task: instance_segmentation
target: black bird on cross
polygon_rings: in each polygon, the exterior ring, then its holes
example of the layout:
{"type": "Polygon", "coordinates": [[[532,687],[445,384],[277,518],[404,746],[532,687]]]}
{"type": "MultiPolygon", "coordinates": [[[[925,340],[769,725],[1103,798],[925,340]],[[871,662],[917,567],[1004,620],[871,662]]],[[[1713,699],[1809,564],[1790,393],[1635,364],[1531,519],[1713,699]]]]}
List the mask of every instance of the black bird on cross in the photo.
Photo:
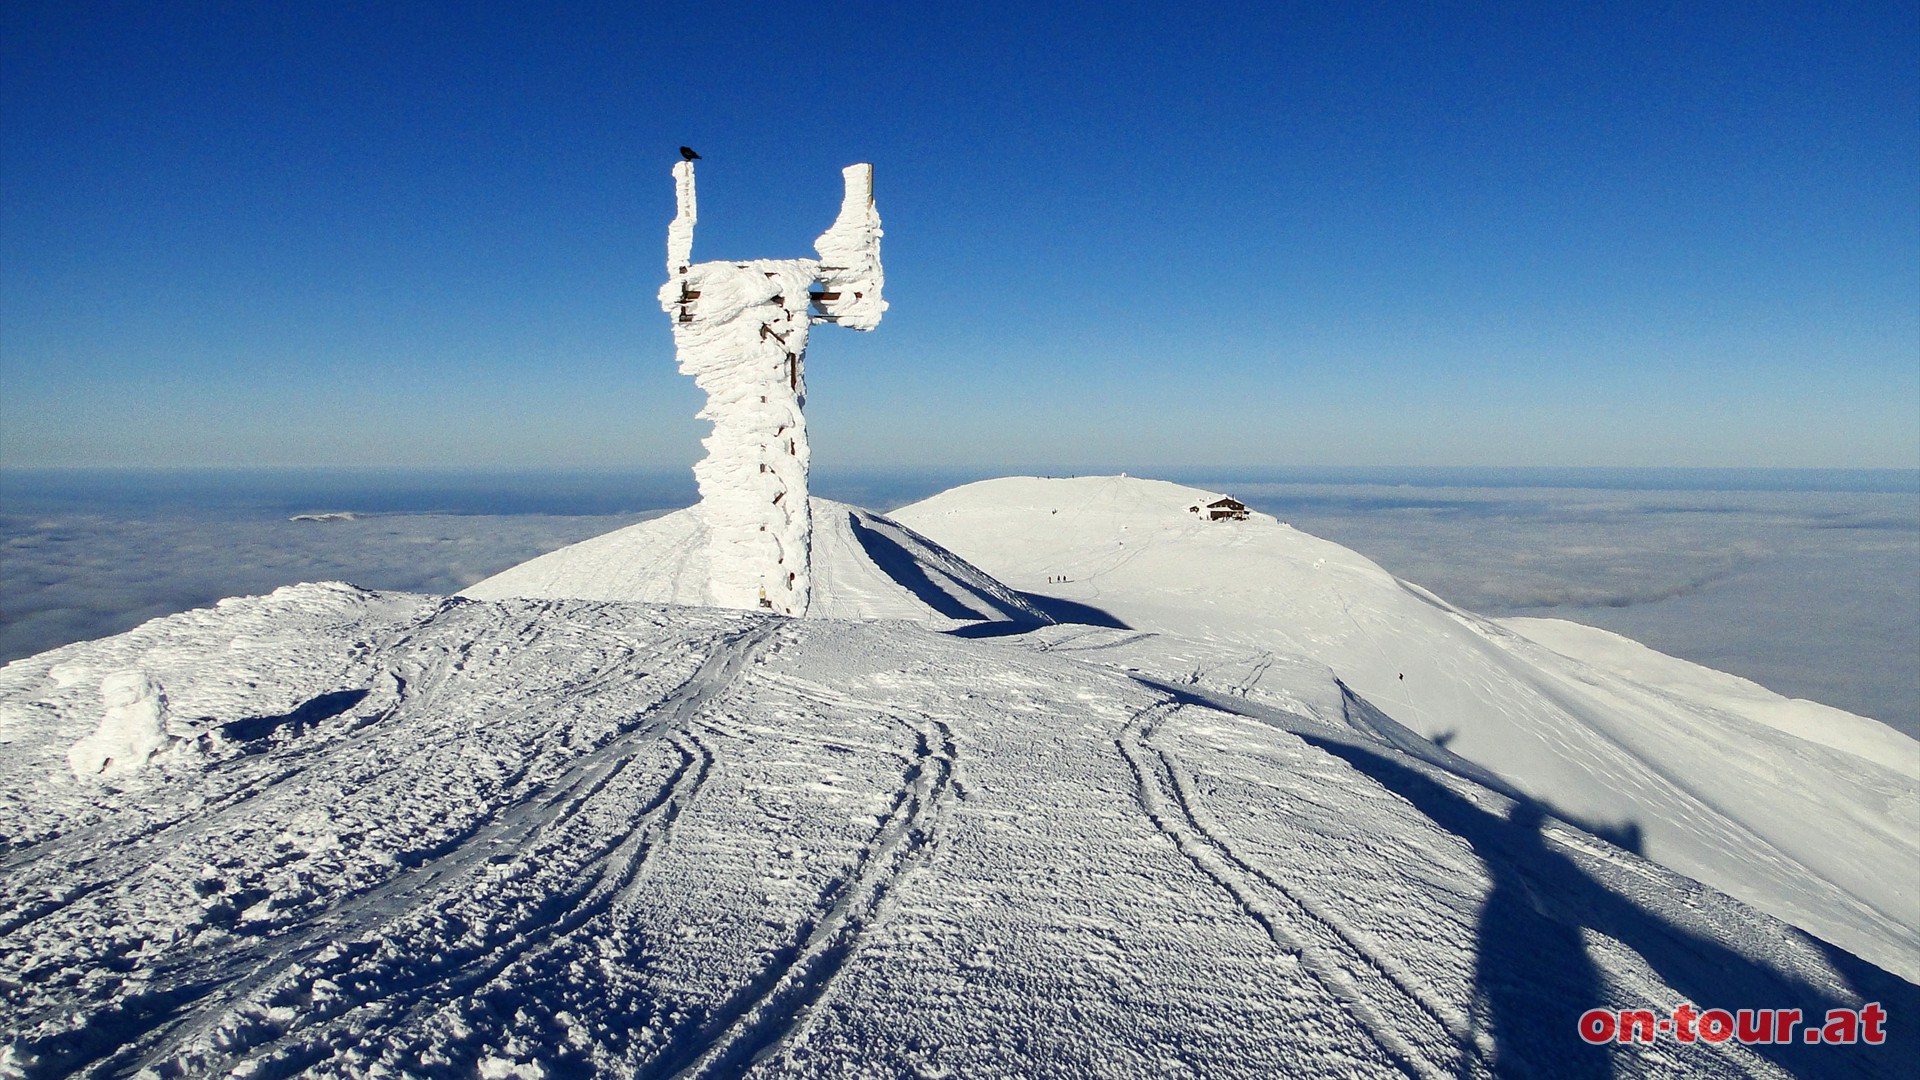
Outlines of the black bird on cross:
{"type": "Polygon", "coordinates": [[[679,151],[684,160],[691,161],[700,159],[700,155],[689,147],[685,146],[680,146],[679,151]]]}

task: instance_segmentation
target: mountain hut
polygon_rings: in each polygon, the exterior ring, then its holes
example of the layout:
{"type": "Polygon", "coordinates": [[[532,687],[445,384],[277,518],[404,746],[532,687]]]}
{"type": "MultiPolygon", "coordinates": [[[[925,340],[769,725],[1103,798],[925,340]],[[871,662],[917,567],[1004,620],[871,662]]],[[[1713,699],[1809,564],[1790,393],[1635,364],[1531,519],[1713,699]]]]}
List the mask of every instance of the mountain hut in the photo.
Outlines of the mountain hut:
{"type": "Polygon", "coordinates": [[[1249,513],[1247,506],[1239,501],[1229,496],[1207,504],[1203,507],[1199,505],[1190,506],[1189,511],[1208,520],[1229,520],[1242,521],[1248,519],[1249,513]]]}

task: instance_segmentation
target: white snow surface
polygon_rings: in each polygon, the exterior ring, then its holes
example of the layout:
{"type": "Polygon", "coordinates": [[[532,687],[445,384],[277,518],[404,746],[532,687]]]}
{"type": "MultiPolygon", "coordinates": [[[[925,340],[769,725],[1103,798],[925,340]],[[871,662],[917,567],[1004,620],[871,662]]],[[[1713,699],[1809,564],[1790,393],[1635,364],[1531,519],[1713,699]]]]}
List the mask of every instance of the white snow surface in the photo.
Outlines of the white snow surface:
{"type": "MultiPolygon", "coordinates": [[[[1413,730],[1448,708],[1510,724],[1497,683],[1531,662],[1541,685],[1590,680],[1579,707],[1539,719],[1569,744],[1631,706],[1724,739],[1735,777],[1765,757],[1782,787],[1828,778],[1820,768],[1899,771],[1700,703],[1730,693],[1685,683],[1667,703],[1588,647],[1583,661],[1422,597],[1352,554],[1266,520],[1200,524],[1184,514],[1191,490],[1139,481],[1009,481],[951,491],[901,515],[977,562],[1089,531],[1032,572],[996,567],[1052,611],[1131,626],[943,617],[929,588],[995,610],[1016,594],[900,524],[834,504],[815,504],[822,604],[861,618],[805,618],[622,599],[429,597],[310,583],[178,615],[0,667],[0,1076],[1343,1077],[1909,1076],[1920,995],[1907,954],[1871,934],[1848,951],[1582,828],[1557,787],[1532,798],[1462,725],[1444,747],[1413,730]],[[1873,1000],[1891,1017],[1881,1048],[1660,1041],[1591,1048],[1574,1034],[1586,1008],[1799,1008],[1810,1018],[1873,1000]],[[136,772],[76,779],[65,754],[101,724],[103,678],[128,671],[164,690],[167,744],[136,772]],[[1406,721],[1342,669],[1357,635],[1407,663],[1408,679],[1437,680],[1480,650],[1479,690],[1392,679],[1403,706],[1427,686],[1440,702],[1406,721]],[[1259,644],[1275,604],[1303,649],[1259,644]],[[1148,627],[1149,616],[1188,621],[1180,634],[1148,627]]],[[[685,511],[543,557],[546,586],[625,573],[627,592],[693,588],[699,516],[685,511]]],[[[1808,831],[1843,818],[1835,848],[1902,820],[1843,789],[1808,831]]],[[[1725,864],[1765,871],[1780,849],[1724,823],[1725,864]]],[[[1593,774],[1648,785],[1642,757],[1586,751],[1593,774]]],[[[1819,878],[1804,895],[1856,911],[1842,886],[1819,878]]]]}
{"type": "Polygon", "coordinates": [[[1920,744],[1885,724],[1810,700],[1786,698],[1746,679],[1663,654],[1629,638],[1601,629],[1565,620],[1541,618],[1505,618],[1500,624],[1569,658],[1631,680],[1704,701],[1711,701],[1740,715],[1808,740],[1850,753],[1920,780],[1920,744]]]}
{"type": "MultiPolygon", "coordinates": [[[[809,617],[910,620],[940,630],[981,622],[1033,625],[1051,621],[1026,599],[939,546],[883,516],[842,503],[815,498],[811,507],[813,588],[809,617]]],[[[473,599],[564,598],[721,606],[710,588],[713,535],[704,503],[556,550],[472,585],[461,594],[473,599]]]]}
{"type": "Polygon", "coordinates": [[[1096,608],[1124,626],[1189,642],[1184,670],[1155,654],[1133,663],[1172,682],[1209,681],[1213,667],[1247,674],[1234,691],[1260,697],[1263,667],[1284,658],[1320,664],[1390,718],[1564,814],[1636,842],[1645,855],[1914,979],[1920,970],[1920,744],[1882,725],[1810,702],[1790,701],[1754,685],[1643,649],[1602,648],[1598,632],[1552,632],[1533,622],[1510,626],[1458,609],[1350,551],[1256,513],[1247,521],[1205,521],[1188,511],[1221,495],[1141,478],[1094,477],[1069,479],[1005,478],[956,488],[891,514],[1016,589],[1096,608]]]}

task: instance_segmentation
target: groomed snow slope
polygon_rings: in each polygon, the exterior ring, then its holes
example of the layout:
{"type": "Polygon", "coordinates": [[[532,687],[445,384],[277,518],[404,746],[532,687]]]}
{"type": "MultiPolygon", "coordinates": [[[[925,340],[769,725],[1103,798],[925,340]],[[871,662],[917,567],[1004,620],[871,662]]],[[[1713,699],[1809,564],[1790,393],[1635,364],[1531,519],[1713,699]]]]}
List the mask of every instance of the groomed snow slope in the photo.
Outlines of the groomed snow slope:
{"type": "Polygon", "coordinates": [[[1466,1077],[1494,1075],[1899,1076],[1909,1067],[1919,990],[1732,900],[1446,769],[1443,751],[1402,752],[1374,734],[1393,726],[1314,665],[1278,660],[1259,674],[1268,699],[1320,703],[1321,717],[1204,690],[1173,692],[1065,654],[1088,635],[1142,635],[1063,625],[1004,640],[972,641],[915,627],[578,600],[471,601],[302,585],[161,620],[0,668],[0,986],[6,1075],[469,1076],[1466,1077]],[[1589,1048],[1573,1032],[1587,1007],[1801,1008],[1807,1016],[1878,1000],[1891,1018],[1885,1047],[1680,1043],[1589,1048]],[[165,690],[171,745],[129,780],[80,782],[67,773],[66,749],[99,724],[102,680],[134,670],[165,690]]]}
{"type": "Polygon", "coordinates": [[[893,512],[894,517],[1017,589],[1094,607],[1128,627],[1181,639],[1156,643],[1096,636],[1106,658],[1173,681],[1222,685],[1257,698],[1267,692],[1261,672],[1302,662],[1323,665],[1387,716],[1559,810],[1639,844],[1646,855],[1914,979],[1920,972],[1920,744],[1872,721],[1808,702],[1789,701],[1754,685],[1657,654],[1601,646],[1594,636],[1529,622],[1506,625],[1461,611],[1352,552],[1255,513],[1248,521],[1203,521],[1188,510],[1220,496],[1159,481],[1102,477],[1067,479],[1010,478],[967,485],[893,512]]]}
{"type": "MultiPolygon", "coordinates": [[[[941,629],[982,621],[1034,625],[1051,621],[1027,600],[945,550],[883,516],[835,501],[812,499],[812,585],[809,617],[913,620],[941,629]]],[[[476,584],[461,594],[474,599],[563,598],[705,605],[717,603],[708,586],[713,535],[702,504],[547,553],[476,584]]]]}
{"type": "MultiPolygon", "coordinates": [[[[1571,659],[1645,685],[1654,686],[1688,699],[1711,703],[1799,737],[1862,757],[1911,777],[1920,777],[1920,744],[1883,723],[1805,699],[1789,699],[1744,678],[1672,657],[1616,633],[1566,620],[1538,618],[1506,618],[1498,624],[1571,659]]],[[[1920,829],[1920,817],[1911,823],[1920,829]]]]}

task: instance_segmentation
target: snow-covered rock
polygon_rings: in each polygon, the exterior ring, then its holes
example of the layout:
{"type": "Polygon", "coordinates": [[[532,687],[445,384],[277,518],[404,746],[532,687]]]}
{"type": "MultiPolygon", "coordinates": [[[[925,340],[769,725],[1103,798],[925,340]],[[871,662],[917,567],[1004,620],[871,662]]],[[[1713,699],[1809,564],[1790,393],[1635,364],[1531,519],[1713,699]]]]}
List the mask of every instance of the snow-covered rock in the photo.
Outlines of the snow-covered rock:
{"type": "Polygon", "coordinates": [[[144,671],[135,669],[112,672],[101,681],[100,692],[106,710],[96,731],[73,744],[67,754],[71,770],[79,779],[122,776],[142,768],[152,756],[166,748],[171,741],[166,730],[167,711],[164,691],[144,671]]]}

